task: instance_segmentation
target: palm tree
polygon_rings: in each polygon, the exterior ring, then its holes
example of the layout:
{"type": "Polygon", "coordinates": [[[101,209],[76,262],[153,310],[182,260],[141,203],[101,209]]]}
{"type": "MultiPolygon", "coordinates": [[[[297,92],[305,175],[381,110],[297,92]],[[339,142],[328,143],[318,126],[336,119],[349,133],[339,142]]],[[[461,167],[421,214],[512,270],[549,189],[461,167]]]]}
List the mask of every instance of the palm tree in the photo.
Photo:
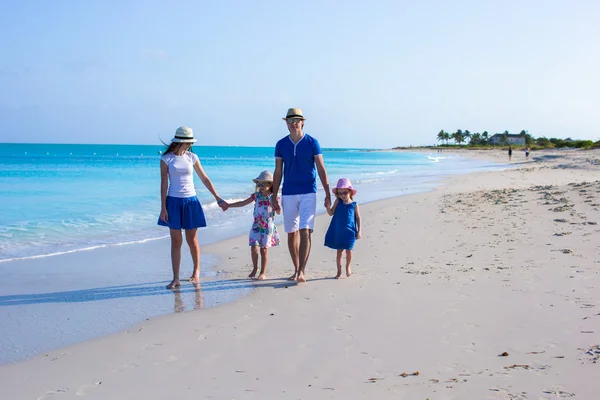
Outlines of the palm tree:
{"type": "Polygon", "coordinates": [[[487,131],[484,131],[482,134],[482,138],[485,142],[487,144],[489,137],[489,135],[487,131]]]}
{"type": "Polygon", "coordinates": [[[438,142],[442,142],[440,141],[445,140],[447,145],[448,143],[448,134],[442,129],[438,134],[438,142]]]}
{"type": "Polygon", "coordinates": [[[481,134],[479,133],[473,133],[472,135],[471,133],[470,144],[473,145],[481,144],[481,134]]]}
{"type": "Polygon", "coordinates": [[[466,139],[470,139],[472,134],[471,133],[469,130],[465,130],[464,133],[464,138],[466,139]]]}
{"type": "Polygon", "coordinates": [[[459,129],[451,135],[452,139],[454,139],[457,144],[458,142],[459,146],[464,140],[464,134],[462,130],[460,129],[459,129]]]}

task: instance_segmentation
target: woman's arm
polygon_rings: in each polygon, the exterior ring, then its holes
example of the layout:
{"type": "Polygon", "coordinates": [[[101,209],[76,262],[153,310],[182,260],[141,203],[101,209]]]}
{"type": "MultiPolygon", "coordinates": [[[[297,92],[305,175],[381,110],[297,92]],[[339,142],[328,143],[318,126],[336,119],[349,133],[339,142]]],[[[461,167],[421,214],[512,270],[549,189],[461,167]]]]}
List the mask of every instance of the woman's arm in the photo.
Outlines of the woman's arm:
{"type": "Polygon", "coordinates": [[[254,200],[254,195],[251,195],[251,196],[244,200],[238,201],[233,203],[229,203],[228,206],[231,207],[242,207],[247,205],[253,202],[254,200]]]}
{"type": "Polygon", "coordinates": [[[203,169],[200,163],[199,159],[194,163],[194,168],[199,177],[204,185],[214,197],[218,205],[225,211],[229,206],[218,194],[214,186],[209,178],[203,169]]]}
{"type": "Polygon", "coordinates": [[[161,179],[161,190],[160,188],[161,196],[161,206],[160,219],[164,221],[164,222],[168,222],[168,214],[166,208],[166,200],[168,188],[168,167],[166,163],[162,160],[160,161],[161,179]]]}
{"type": "Polygon", "coordinates": [[[361,232],[361,218],[358,204],[356,204],[355,211],[355,221],[357,229],[357,233],[356,238],[359,239],[360,239],[362,235],[361,232]]]}

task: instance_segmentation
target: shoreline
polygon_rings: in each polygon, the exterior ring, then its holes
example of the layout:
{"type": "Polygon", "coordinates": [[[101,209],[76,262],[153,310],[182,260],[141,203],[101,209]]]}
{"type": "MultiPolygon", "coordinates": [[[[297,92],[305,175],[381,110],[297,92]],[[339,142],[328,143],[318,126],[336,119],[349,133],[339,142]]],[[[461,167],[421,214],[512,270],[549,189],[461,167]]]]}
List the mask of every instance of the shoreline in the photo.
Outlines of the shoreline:
{"type": "MultiPolygon", "coordinates": [[[[53,394],[84,394],[94,398],[129,398],[136,395],[159,399],[172,394],[186,395],[191,390],[218,398],[363,398],[367,396],[451,398],[554,398],[573,393],[579,398],[592,398],[600,387],[594,379],[594,336],[586,332],[600,332],[598,246],[593,243],[598,234],[598,165],[585,159],[598,159],[598,151],[583,154],[575,152],[562,158],[530,163],[502,171],[453,176],[432,191],[376,201],[362,206],[364,238],[357,242],[351,279],[327,279],[335,274],[335,252],[321,246],[329,218],[318,216],[307,273],[310,282],[301,285],[271,277],[289,275],[291,264],[284,243],[270,257],[267,280],[253,285],[262,289],[231,303],[197,312],[160,316],[120,333],[48,352],[31,360],[0,366],[2,385],[8,398],[44,398],[53,394]],[[41,378],[24,384],[30,374],[41,378]],[[140,386],[142,380],[153,383],[140,386]],[[506,351],[507,358],[497,356],[506,351]]],[[[248,249],[238,237],[202,247],[204,252],[216,255],[221,278],[234,280],[247,275],[248,249]]]]}

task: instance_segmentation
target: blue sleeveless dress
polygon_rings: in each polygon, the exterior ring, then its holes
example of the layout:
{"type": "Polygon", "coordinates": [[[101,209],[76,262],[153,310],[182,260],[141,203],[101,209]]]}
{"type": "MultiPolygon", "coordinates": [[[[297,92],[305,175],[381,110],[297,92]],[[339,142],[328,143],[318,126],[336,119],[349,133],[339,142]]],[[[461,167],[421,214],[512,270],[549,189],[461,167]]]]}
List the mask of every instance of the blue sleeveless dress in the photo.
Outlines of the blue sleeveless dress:
{"type": "Polygon", "coordinates": [[[356,202],[345,204],[339,201],[331,220],[330,225],[325,236],[325,246],[338,250],[353,249],[356,239],[357,229],[355,219],[355,214],[356,202]]]}

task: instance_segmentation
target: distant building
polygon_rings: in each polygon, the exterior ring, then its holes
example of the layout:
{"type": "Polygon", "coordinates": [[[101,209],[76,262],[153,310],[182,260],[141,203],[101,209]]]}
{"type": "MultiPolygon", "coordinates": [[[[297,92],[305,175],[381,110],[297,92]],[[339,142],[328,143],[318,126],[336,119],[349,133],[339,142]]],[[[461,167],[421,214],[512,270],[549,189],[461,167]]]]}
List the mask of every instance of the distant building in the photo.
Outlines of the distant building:
{"type": "Polygon", "coordinates": [[[493,145],[501,144],[514,145],[525,145],[525,137],[518,134],[508,134],[498,133],[489,138],[489,143],[493,145]]]}

